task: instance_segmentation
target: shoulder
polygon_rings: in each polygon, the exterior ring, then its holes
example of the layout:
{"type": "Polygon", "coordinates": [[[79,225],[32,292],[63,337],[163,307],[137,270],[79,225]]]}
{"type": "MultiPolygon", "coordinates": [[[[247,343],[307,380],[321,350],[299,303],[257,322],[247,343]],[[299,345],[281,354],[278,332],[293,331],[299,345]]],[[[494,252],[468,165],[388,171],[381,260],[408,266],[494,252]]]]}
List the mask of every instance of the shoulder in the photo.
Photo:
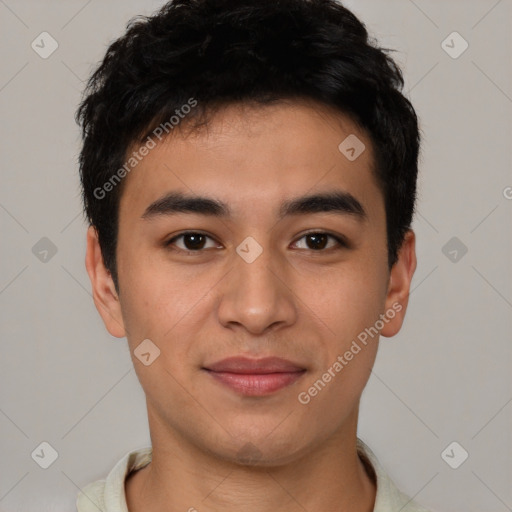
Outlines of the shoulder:
{"type": "Polygon", "coordinates": [[[104,503],[105,479],[101,480],[98,480],[87,485],[77,494],[76,507],[78,512],[98,512],[98,510],[104,510],[105,506],[104,503]]]}
{"type": "Polygon", "coordinates": [[[397,487],[373,452],[363,441],[358,438],[357,443],[358,454],[366,465],[370,465],[373,470],[376,480],[377,489],[375,503],[373,512],[388,512],[391,510],[399,510],[402,512],[431,512],[420,505],[404,493],[397,487]]]}
{"type": "Polygon", "coordinates": [[[152,458],[152,447],[144,447],[129,452],[124,455],[113,468],[105,479],[97,480],[87,485],[78,493],[76,502],[77,512],[127,512],[125,489],[125,482],[126,478],[131,472],[139,469],[150,463],[152,458]]]}

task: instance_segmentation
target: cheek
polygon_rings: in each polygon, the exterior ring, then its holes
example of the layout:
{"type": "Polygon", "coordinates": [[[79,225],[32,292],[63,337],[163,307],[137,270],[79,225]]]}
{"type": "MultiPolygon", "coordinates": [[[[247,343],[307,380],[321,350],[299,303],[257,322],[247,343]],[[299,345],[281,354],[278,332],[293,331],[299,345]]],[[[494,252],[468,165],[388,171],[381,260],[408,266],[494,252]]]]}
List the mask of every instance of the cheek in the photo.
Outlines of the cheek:
{"type": "Polygon", "coordinates": [[[362,393],[369,379],[377,351],[377,340],[364,346],[360,342],[356,348],[350,341],[341,349],[330,352],[329,364],[310,377],[298,391],[297,399],[299,411],[308,419],[304,424],[303,433],[306,436],[317,436],[320,431],[322,436],[329,437],[341,427],[357,417],[356,411],[362,393]],[[348,360],[347,351],[351,354],[348,360]]]}
{"type": "Polygon", "coordinates": [[[166,264],[152,265],[149,261],[142,265],[140,259],[131,265],[120,268],[120,277],[125,293],[121,293],[120,299],[124,322],[127,329],[127,337],[132,353],[144,338],[152,340],[160,350],[160,361],[165,361],[165,368],[180,373],[183,369],[179,362],[188,361],[191,356],[190,352],[200,338],[201,326],[205,325],[207,316],[214,306],[212,302],[213,294],[208,294],[218,280],[211,272],[189,274],[185,270],[177,271],[166,264]]]}
{"type": "Polygon", "coordinates": [[[335,272],[330,273],[321,290],[313,288],[308,289],[307,295],[310,301],[314,301],[316,296],[317,303],[314,309],[320,313],[321,318],[326,318],[325,322],[345,343],[347,335],[356,336],[361,331],[375,323],[384,309],[387,288],[386,271],[374,262],[356,261],[352,264],[344,267],[335,272]]]}
{"type": "Polygon", "coordinates": [[[306,406],[311,408],[312,414],[330,415],[334,424],[349,415],[358,401],[371,373],[378,349],[378,334],[374,329],[385,302],[385,283],[377,273],[368,272],[368,265],[363,265],[367,273],[361,273],[352,268],[332,277],[329,283],[329,291],[323,295],[317,305],[317,311],[321,311],[321,317],[327,327],[323,341],[324,356],[323,361],[324,366],[320,366],[300,390],[306,393],[305,399],[311,402],[306,406]]]}

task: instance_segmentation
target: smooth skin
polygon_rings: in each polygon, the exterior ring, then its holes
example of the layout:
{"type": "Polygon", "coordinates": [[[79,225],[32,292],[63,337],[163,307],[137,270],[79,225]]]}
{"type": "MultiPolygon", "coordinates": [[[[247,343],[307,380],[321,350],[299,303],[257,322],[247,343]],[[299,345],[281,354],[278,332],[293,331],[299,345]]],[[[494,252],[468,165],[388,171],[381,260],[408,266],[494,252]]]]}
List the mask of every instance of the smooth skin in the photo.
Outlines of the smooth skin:
{"type": "Polygon", "coordinates": [[[387,338],[399,332],[407,307],[410,285],[416,266],[414,232],[408,231],[394,267],[388,268],[384,200],[373,173],[372,141],[349,118],[313,102],[288,101],[269,106],[230,105],[217,112],[207,130],[188,133],[177,130],[154,148],[125,179],[121,200],[117,251],[119,295],[103,262],[94,227],[88,229],[86,267],[92,283],[94,301],[108,331],[115,337],[127,337],[136,373],[145,393],[153,452],[152,463],[128,477],[125,485],[129,512],[219,511],[228,512],[323,511],[372,512],[377,488],[355,452],[359,402],[379,349],[377,335],[307,404],[299,403],[298,394],[309,389],[365,329],[398,303],[403,307],[379,332],[387,338]],[[298,381],[268,396],[246,397],[215,381],[202,367],[235,354],[254,358],[278,356],[300,364],[307,370],[298,381]],[[278,217],[282,201],[335,190],[348,192],[360,202],[366,213],[365,218],[341,212],[317,212],[278,217]],[[221,200],[231,208],[231,217],[222,217],[186,212],[141,218],[147,207],[170,191],[221,200]],[[337,147],[349,134],[355,134],[367,147],[355,161],[349,161],[337,147]],[[147,367],[133,355],[135,348],[148,338],[161,350],[160,356],[147,367]],[[250,235],[264,251],[249,264],[235,250],[250,235]],[[323,233],[342,237],[348,245],[340,245],[329,235],[319,247],[305,233],[323,233]],[[180,237],[166,247],[166,242],[186,231],[200,232],[205,238],[180,237]]]}

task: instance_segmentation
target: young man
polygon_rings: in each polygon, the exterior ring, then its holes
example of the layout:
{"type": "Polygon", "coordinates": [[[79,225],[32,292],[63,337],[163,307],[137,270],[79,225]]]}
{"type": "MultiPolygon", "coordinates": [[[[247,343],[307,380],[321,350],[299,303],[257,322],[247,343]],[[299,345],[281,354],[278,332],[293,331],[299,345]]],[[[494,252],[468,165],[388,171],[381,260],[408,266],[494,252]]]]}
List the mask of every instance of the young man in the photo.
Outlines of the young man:
{"type": "Polygon", "coordinates": [[[105,479],[87,485],[77,498],[78,512],[276,511],[401,512],[425,511],[397,489],[370,449],[357,437],[358,405],[377,353],[379,336],[394,336],[402,326],[416,262],[414,233],[409,229],[414,208],[420,136],[415,111],[399,91],[403,85],[401,72],[384,51],[371,43],[364,27],[353,14],[333,0],[177,0],[164,6],[155,16],[132,21],[125,35],[113,43],[88,84],[87,94],[77,114],[84,137],[80,168],[85,208],[89,221],[86,263],[97,308],[112,336],[127,338],[137,375],[145,393],[152,447],[127,453],[105,479]]]}

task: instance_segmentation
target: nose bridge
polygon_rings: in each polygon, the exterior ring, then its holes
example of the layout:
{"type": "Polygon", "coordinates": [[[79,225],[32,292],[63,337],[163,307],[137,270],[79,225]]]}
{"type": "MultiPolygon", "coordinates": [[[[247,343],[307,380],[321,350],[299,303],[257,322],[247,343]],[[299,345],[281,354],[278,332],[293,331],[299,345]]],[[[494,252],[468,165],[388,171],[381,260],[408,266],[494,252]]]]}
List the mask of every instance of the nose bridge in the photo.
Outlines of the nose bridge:
{"type": "Polygon", "coordinates": [[[263,331],[273,324],[278,323],[289,323],[293,321],[295,312],[292,295],[288,287],[283,284],[284,276],[284,270],[281,266],[278,254],[274,254],[268,244],[258,242],[255,237],[247,237],[236,248],[232,263],[234,267],[228,275],[228,284],[224,291],[219,310],[219,319],[224,325],[233,322],[244,325],[246,329],[254,333],[263,331]]]}
{"type": "Polygon", "coordinates": [[[259,289],[264,292],[271,294],[273,293],[272,289],[276,283],[270,283],[275,277],[275,271],[271,271],[272,266],[277,267],[279,263],[277,254],[273,254],[269,244],[261,245],[254,237],[247,237],[236,249],[237,257],[234,258],[234,263],[236,267],[235,271],[239,278],[240,284],[244,282],[253,289],[253,293],[259,289]]]}

